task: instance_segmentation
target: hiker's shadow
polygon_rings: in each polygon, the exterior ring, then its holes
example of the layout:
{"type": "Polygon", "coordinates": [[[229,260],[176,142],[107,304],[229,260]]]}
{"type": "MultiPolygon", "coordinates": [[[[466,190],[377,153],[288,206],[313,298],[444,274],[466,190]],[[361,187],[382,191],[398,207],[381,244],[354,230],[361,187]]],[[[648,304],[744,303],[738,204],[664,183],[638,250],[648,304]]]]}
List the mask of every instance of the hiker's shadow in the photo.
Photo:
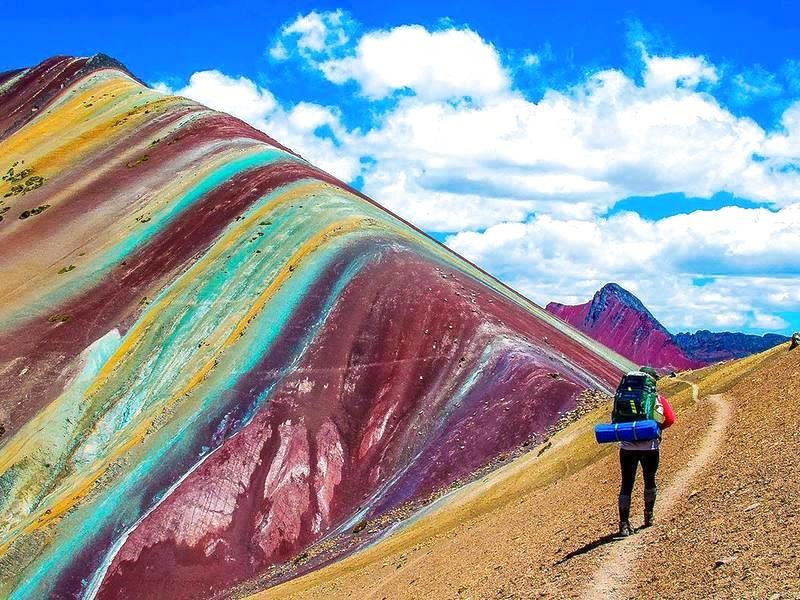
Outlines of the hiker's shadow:
{"type": "Polygon", "coordinates": [[[575,557],[589,552],[599,547],[622,539],[615,533],[609,533],[569,553],[556,562],[555,566],[560,565],[575,557]]]}

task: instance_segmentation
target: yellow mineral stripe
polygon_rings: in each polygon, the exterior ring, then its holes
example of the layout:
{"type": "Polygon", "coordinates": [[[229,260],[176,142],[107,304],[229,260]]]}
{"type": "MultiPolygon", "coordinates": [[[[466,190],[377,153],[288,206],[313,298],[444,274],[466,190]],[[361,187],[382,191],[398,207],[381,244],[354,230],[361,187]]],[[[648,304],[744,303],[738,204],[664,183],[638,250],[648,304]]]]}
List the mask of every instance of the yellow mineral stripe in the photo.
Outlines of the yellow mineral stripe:
{"type": "MultiPolygon", "coordinates": [[[[147,111],[155,116],[175,105],[184,105],[187,100],[173,96],[162,96],[128,79],[117,78],[110,81],[106,81],[67,101],[64,108],[45,115],[39,120],[16,132],[0,147],[0,167],[6,168],[18,160],[25,160],[25,166],[33,166],[36,174],[47,179],[81,161],[97,147],[106,146],[125,136],[147,111]],[[84,107],[84,103],[96,95],[102,97],[92,100],[92,111],[84,107]],[[119,123],[124,118],[130,118],[132,123],[119,123]],[[143,96],[138,93],[147,89],[147,94],[143,96]],[[111,98],[112,94],[122,96],[121,98],[111,98]],[[112,106],[112,111],[100,110],[112,106]]],[[[0,186],[0,192],[11,185],[0,186]]]]}
{"type": "MultiPolygon", "coordinates": [[[[83,160],[98,147],[110,144],[129,133],[131,126],[126,124],[116,126],[122,113],[114,113],[108,115],[106,119],[98,123],[96,118],[91,120],[93,126],[88,128],[72,127],[62,123],[63,119],[47,120],[42,124],[62,133],[58,137],[51,136],[52,143],[38,144],[27,146],[23,143],[19,143],[9,148],[3,147],[4,153],[0,158],[0,165],[13,164],[18,157],[25,160],[25,166],[34,166],[36,174],[47,179],[58,173],[67,169],[83,160]]],[[[180,98],[168,97],[157,100],[159,107],[182,102],[180,98]]],[[[28,134],[20,142],[35,142],[40,139],[36,133],[30,132],[25,128],[19,132],[28,134]]],[[[143,111],[137,114],[143,115],[143,111]]]]}
{"type": "MultiPolygon", "coordinates": [[[[158,303],[153,305],[132,327],[117,350],[99,371],[93,383],[83,395],[87,397],[99,392],[114,371],[132,348],[137,345],[146,332],[169,304],[192,282],[202,279],[206,267],[213,264],[237,242],[242,238],[246,230],[280,205],[299,199],[308,194],[317,193],[331,187],[321,182],[313,181],[286,192],[246,219],[236,223],[236,227],[223,236],[209,251],[205,256],[195,263],[191,267],[158,303]]],[[[27,441],[35,435],[39,423],[47,420],[48,407],[39,412],[24,428],[8,441],[0,456],[0,473],[4,472],[24,448],[27,441]]]]}
{"type": "Polygon", "coordinates": [[[0,161],[14,161],[16,156],[22,156],[28,164],[27,154],[36,152],[41,148],[57,147],[67,137],[79,137],[92,128],[100,108],[113,107],[108,120],[115,122],[120,115],[131,111],[126,102],[133,99],[132,94],[142,89],[140,85],[128,79],[117,78],[99,83],[83,92],[65,100],[64,106],[51,112],[46,112],[38,119],[30,123],[10,136],[0,148],[0,161]],[[93,95],[101,96],[107,94],[106,98],[94,100],[91,108],[85,108],[86,101],[93,95]],[[126,93],[126,98],[112,98],[111,95],[122,95],[126,93]]]}
{"type": "Polygon", "coordinates": [[[200,277],[209,264],[213,263],[229,250],[229,248],[240,240],[245,230],[252,227],[267,214],[279,206],[302,198],[307,195],[318,193],[332,187],[322,182],[311,181],[288,190],[247,218],[239,222],[237,226],[228,232],[198,261],[181,278],[158,303],[141,318],[128,333],[120,346],[100,371],[93,386],[87,391],[87,395],[94,393],[104,384],[112,372],[144,334],[160,314],[162,308],[168,306],[178,294],[200,277]]]}

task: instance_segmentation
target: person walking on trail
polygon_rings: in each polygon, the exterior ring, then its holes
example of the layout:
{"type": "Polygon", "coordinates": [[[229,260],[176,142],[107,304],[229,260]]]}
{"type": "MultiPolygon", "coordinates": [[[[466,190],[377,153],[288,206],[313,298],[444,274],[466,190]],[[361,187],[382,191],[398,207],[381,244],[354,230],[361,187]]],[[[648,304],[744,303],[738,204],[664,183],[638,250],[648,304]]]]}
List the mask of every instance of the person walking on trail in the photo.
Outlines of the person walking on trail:
{"type": "MultiPolygon", "coordinates": [[[[622,441],[619,455],[621,474],[621,486],[618,500],[619,514],[619,536],[630,536],[634,531],[629,522],[632,493],[639,463],[642,467],[644,482],[644,527],[648,527],[654,523],[654,510],[657,492],[656,473],[659,463],[660,432],[675,423],[675,416],[672,408],[664,397],[656,392],[655,383],[659,377],[656,371],[649,367],[642,367],[637,371],[624,376],[620,386],[629,386],[638,384],[642,386],[644,397],[649,393],[652,397],[652,406],[646,409],[651,414],[646,414],[645,418],[653,418],[659,425],[659,437],[650,440],[630,441],[622,441]]],[[[612,420],[616,422],[618,415],[612,414],[612,420]]],[[[619,410],[615,401],[614,413],[619,410]]]]}

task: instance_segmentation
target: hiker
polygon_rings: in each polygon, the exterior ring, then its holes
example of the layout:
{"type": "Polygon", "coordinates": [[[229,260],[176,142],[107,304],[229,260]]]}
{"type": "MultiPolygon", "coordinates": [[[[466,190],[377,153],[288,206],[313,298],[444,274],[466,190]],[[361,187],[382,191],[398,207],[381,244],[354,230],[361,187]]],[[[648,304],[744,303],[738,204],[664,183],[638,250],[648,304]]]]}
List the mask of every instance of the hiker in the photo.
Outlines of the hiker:
{"type": "MultiPolygon", "coordinates": [[[[644,415],[644,418],[653,418],[659,425],[659,436],[653,440],[631,441],[622,441],[620,451],[621,485],[618,502],[619,510],[619,536],[627,536],[634,533],[629,521],[632,492],[639,462],[641,462],[644,480],[644,527],[648,527],[654,523],[654,508],[657,494],[656,477],[659,460],[660,432],[674,424],[675,418],[672,408],[664,397],[657,393],[655,383],[659,377],[656,371],[650,367],[641,367],[638,372],[631,373],[624,377],[620,385],[622,386],[631,376],[645,382],[642,393],[655,396],[651,415],[644,415]]],[[[612,420],[619,420],[619,415],[612,415],[612,420]]]]}

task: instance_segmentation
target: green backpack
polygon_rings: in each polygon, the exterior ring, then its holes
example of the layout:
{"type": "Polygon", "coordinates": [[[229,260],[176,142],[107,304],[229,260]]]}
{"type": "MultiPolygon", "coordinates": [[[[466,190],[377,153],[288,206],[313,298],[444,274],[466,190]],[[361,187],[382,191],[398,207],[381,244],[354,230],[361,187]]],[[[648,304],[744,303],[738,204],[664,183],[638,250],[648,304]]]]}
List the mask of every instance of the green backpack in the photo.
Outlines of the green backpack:
{"type": "Polygon", "coordinates": [[[658,395],[656,384],[653,378],[639,370],[625,374],[618,386],[615,394],[612,415],[612,423],[620,423],[643,420],[652,419],[658,395]]]}

